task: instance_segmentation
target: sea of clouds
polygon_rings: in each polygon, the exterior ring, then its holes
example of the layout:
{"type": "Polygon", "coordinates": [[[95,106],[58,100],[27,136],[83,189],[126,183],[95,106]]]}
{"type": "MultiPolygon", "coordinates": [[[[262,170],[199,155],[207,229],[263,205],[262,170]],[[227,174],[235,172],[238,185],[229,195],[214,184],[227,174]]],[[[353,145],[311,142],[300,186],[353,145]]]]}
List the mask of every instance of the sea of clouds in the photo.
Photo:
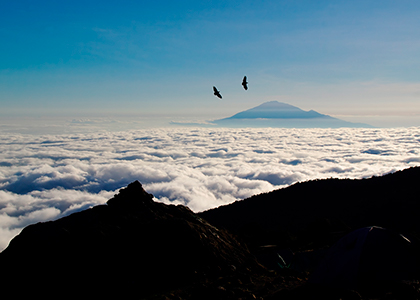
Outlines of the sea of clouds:
{"type": "Polygon", "coordinates": [[[0,134],[0,251],[4,249],[12,238],[26,226],[36,222],[56,219],[105,202],[129,183],[139,179],[146,191],[154,195],[155,199],[160,202],[186,205],[196,212],[226,204],[261,193],[284,187],[299,181],[321,178],[363,178],[380,175],[414,166],[420,165],[420,128],[414,128],[374,129],[235,129],[183,128],[151,129],[117,132],[105,132],[58,135],[29,135],[9,133],[0,134]]]}

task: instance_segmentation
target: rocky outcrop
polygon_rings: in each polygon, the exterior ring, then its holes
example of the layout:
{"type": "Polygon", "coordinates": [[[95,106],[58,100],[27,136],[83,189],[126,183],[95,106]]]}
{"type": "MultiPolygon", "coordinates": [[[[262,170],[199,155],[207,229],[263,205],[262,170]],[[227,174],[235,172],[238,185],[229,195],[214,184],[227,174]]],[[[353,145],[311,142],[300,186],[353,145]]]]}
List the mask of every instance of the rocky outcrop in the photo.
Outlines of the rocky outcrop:
{"type": "MultiPolygon", "coordinates": [[[[330,299],[418,299],[420,288],[418,273],[410,282],[387,282],[378,286],[367,283],[366,290],[349,291],[307,283],[308,277],[326,252],[327,248],[351,230],[372,225],[381,226],[403,234],[411,240],[410,252],[415,253],[413,260],[417,265],[420,242],[419,203],[417,193],[420,168],[416,167],[383,176],[360,180],[338,179],[317,180],[299,183],[273,192],[259,195],[202,213],[196,214],[184,206],[167,205],[155,202],[138,181],[131,183],[106,203],[55,221],[30,225],[21,232],[0,255],[2,291],[18,298],[30,297],[55,298],[69,297],[88,298],[111,297],[149,299],[313,299],[317,298],[330,299]]],[[[392,263],[399,263],[392,257],[392,263]]]]}
{"type": "Polygon", "coordinates": [[[126,294],[135,295],[140,298],[158,294],[163,295],[177,289],[203,285],[220,277],[241,276],[249,277],[264,270],[249,253],[247,248],[226,231],[218,229],[199,217],[186,207],[162,204],[153,201],[153,196],[145,191],[137,180],[105,204],[53,221],[27,226],[0,255],[3,287],[13,288],[19,296],[47,295],[53,291],[53,295],[57,293],[104,296],[126,294]]]}

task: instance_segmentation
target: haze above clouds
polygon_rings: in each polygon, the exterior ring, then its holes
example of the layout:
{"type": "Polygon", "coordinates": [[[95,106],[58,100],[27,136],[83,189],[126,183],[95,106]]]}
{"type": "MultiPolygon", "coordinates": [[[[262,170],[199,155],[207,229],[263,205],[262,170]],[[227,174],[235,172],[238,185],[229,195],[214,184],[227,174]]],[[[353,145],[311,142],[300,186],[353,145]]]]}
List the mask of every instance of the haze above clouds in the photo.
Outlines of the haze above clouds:
{"type": "Polygon", "coordinates": [[[180,128],[176,129],[153,129],[118,132],[109,132],[57,135],[0,134],[0,249],[5,248],[12,237],[19,233],[21,229],[31,223],[55,219],[92,206],[104,203],[123,187],[135,180],[139,180],[147,191],[155,196],[156,200],[160,202],[186,205],[195,211],[200,211],[287,186],[298,181],[330,177],[347,178],[362,178],[380,175],[420,164],[420,128],[374,129],[201,129],[180,128]]]}

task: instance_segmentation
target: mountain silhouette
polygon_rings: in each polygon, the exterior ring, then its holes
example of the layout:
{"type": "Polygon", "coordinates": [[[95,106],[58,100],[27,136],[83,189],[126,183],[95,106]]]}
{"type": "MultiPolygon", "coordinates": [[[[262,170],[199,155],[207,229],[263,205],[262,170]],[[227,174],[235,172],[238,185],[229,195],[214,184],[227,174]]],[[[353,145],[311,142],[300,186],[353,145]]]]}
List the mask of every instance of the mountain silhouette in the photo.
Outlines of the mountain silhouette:
{"type": "Polygon", "coordinates": [[[284,103],[276,101],[270,101],[253,108],[240,112],[230,117],[210,121],[203,123],[170,122],[174,125],[208,127],[215,127],[242,128],[246,127],[257,128],[263,128],[267,127],[276,128],[339,128],[343,127],[362,128],[372,128],[373,126],[363,123],[355,123],[346,121],[323,114],[317,112],[313,110],[305,111],[297,107],[284,103]]]}
{"type": "Polygon", "coordinates": [[[288,104],[275,101],[266,102],[258,106],[242,112],[235,114],[227,119],[256,119],[260,118],[265,119],[272,119],[283,118],[287,119],[296,118],[304,119],[313,118],[331,118],[331,117],[316,112],[312,110],[310,111],[305,111],[297,107],[288,104]]]}
{"type": "Polygon", "coordinates": [[[184,206],[167,205],[153,201],[153,196],[145,191],[137,180],[124,188],[104,205],[99,205],[92,208],[57,220],[28,226],[10,242],[9,246],[0,254],[1,276],[3,292],[8,288],[21,296],[44,296],[61,294],[86,297],[105,297],[116,296],[120,298],[131,297],[144,298],[152,295],[169,293],[172,289],[182,287],[187,289],[196,286],[201,288],[197,291],[189,291],[189,295],[196,293],[201,294],[209,294],[211,289],[206,282],[216,281],[221,277],[249,278],[265,272],[245,246],[239,243],[236,238],[224,230],[219,230],[184,206]]]}
{"type": "MultiPolygon", "coordinates": [[[[420,206],[417,195],[420,167],[413,167],[402,171],[367,179],[324,179],[297,183],[285,188],[265,193],[200,213],[194,213],[186,207],[155,202],[152,195],[146,192],[139,181],[132,182],[106,203],[54,221],[37,223],[24,228],[0,255],[0,278],[4,293],[9,292],[18,298],[40,296],[48,299],[63,295],[81,298],[94,297],[136,297],[142,299],[313,299],[418,299],[420,287],[419,276],[400,283],[387,281],[380,285],[368,278],[369,290],[345,291],[309,283],[307,277],[325,254],[328,247],[354,229],[370,226],[380,226],[400,233],[410,239],[410,250],[419,258],[420,223],[418,213],[420,206]]],[[[399,263],[398,257],[386,257],[383,265],[399,263]]],[[[418,270],[418,261],[413,261],[412,266],[418,270]]]]}
{"type": "Polygon", "coordinates": [[[317,112],[313,110],[306,111],[294,106],[276,101],[269,101],[250,109],[236,114],[230,117],[213,121],[211,122],[219,126],[234,127],[276,127],[299,128],[309,128],[316,127],[327,128],[350,127],[372,127],[371,125],[360,123],[354,123],[345,121],[323,114],[317,112]]]}
{"type": "Polygon", "coordinates": [[[206,211],[199,214],[203,218],[219,228],[223,228],[240,235],[251,244],[258,246],[266,244],[280,244],[284,247],[313,247],[316,243],[321,248],[329,245],[336,240],[337,236],[355,229],[375,225],[394,230],[416,239],[420,239],[420,221],[416,214],[420,209],[416,186],[420,176],[420,167],[413,167],[382,176],[365,179],[327,179],[299,182],[285,188],[253,196],[247,199],[206,211]],[[259,228],[259,232],[252,233],[247,232],[249,228],[259,228]]]}

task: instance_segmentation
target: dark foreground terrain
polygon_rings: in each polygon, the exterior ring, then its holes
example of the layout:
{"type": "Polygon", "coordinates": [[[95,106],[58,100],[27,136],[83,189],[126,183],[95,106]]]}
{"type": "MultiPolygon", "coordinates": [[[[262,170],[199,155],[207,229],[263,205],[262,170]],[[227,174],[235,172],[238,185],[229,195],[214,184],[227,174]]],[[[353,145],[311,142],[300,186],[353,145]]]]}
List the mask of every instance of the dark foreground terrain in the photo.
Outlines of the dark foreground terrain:
{"type": "Polygon", "coordinates": [[[359,180],[328,179],[298,183],[286,188],[259,195],[225,206],[197,214],[182,206],[167,205],[152,201],[153,197],[144,190],[139,182],[133,182],[106,203],[55,221],[34,224],[25,228],[0,255],[2,292],[18,298],[40,296],[44,298],[62,298],[68,296],[82,298],[110,297],[141,299],[405,299],[418,299],[420,286],[418,267],[420,231],[418,183],[420,179],[420,168],[411,168],[381,177],[359,180]]]}

